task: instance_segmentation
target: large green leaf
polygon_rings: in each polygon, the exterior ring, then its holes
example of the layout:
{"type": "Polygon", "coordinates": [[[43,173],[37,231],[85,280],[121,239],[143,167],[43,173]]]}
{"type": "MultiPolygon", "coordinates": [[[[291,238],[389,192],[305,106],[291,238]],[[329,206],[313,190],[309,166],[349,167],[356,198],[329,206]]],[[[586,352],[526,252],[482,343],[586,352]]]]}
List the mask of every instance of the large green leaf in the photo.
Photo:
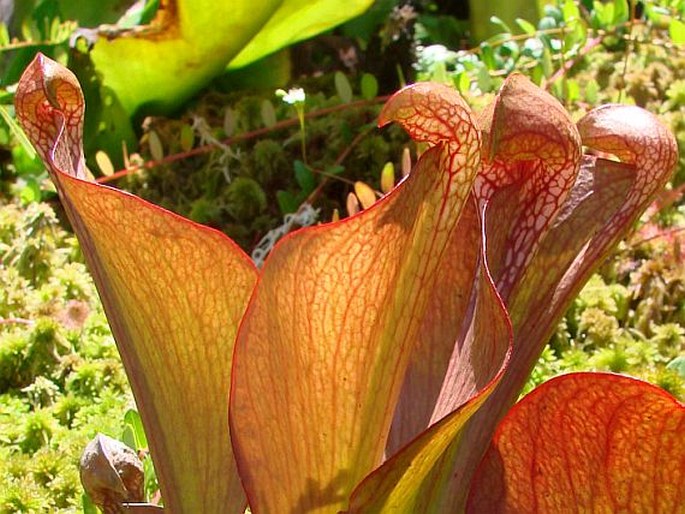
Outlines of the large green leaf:
{"type": "Polygon", "coordinates": [[[84,103],[78,83],[69,71],[39,54],[22,76],[15,99],[18,119],[49,169],[92,272],[120,352],[146,430],[167,511],[176,514],[242,513],[246,504],[226,431],[228,414],[227,403],[234,336],[258,273],[249,258],[221,233],[202,227],[124,192],[87,181],[81,143],[84,103]]]}
{"type": "Polygon", "coordinates": [[[280,6],[283,0],[259,0],[224,2],[208,0],[167,0],[161,2],[160,10],[150,25],[127,30],[108,37],[106,33],[101,33],[91,52],[91,58],[97,70],[102,76],[104,87],[112,91],[127,112],[133,113],[143,106],[149,111],[167,112],[179,106],[221,72],[229,61],[247,44],[280,6]]]}
{"type": "Polygon", "coordinates": [[[236,0],[231,2],[204,0],[161,0],[158,14],[149,25],[112,33],[109,27],[102,28],[91,52],[92,61],[102,77],[104,89],[112,92],[126,111],[132,114],[143,108],[148,112],[165,113],[177,108],[224,71],[230,61],[232,68],[245,66],[286,46],[329,29],[361,13],[372,4],[372,0],[356,0],[346,3],[344,10],[333,0],[304,1],[300,0],[236,0]]]}
{"type": "Polygon", "coordinates": [[[279,9],[275,11],[267,23],[230,63],[230,68],[238,68],[244,66],[280,49],[328,30],[352,18],[361,14],[373,4],[373,0],[349,0],[344,3],[344,9],[338,0],[284,0],[279,9]]]}

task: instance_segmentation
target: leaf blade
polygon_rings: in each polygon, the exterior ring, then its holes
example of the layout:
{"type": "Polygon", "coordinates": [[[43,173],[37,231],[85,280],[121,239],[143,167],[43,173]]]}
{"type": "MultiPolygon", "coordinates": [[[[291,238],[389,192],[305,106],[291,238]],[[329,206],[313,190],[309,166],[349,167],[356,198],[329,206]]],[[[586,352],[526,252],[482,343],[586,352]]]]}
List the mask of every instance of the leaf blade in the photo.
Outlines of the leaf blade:
{"type": "Polygon", "coordinates": [[[541,511],[558,511],[562,505],[595,511],[674,512],[685,503],[685,493],[680,485],[685,477],[685,447],[681,443],[685,434],[685,407],[659,388],[632,378],[602,373],[576,373],[553,378],[524,398],[502,422],[475,479],[470,496],[468,512],[541,511]]]}
{"type": "MultiPolygon", "coordinates": [[[[473,301],[475,305],[470,314],[462,317],[462,325],[456,327],[456,333],[468,334],[462,337],[449,332],[443,339],[455,341],[447,373],[433,373],[440,379],[442,388],[430,418],[430,426],[396,454],[389,445],[388,454],[395,454],[356,488],[350,500],[350,513],[379,512],[445,512],[440,506],[440,501],[450,501],[441,494],[449,490],[448,483],[451,476],[451,461],[455,452],[459,450],[462,431],[468,421],[482,406],[500,381],[507,368],[512,345],[512,330],[506,310],[488,273],[484,257],[476,274],[473,301]]],[[[454,290],[442,276],[439,289],[454,290]]],[[[437,295],[439,302],[431,305],[432,312],[445,299],[437,295]]],[[[430,348],[435,341],[428,339],[423,348],[430,348]]],[[[396,411],[393,429],[400,425],[396,411]]],[[[412,419],[410,413],[402,422],[406,423],[412,419]]],[[[418,394],[432,393],[429,387],[418,394]]],[[[409,407],[416,398],[402,396],[409,399],[409,407]]],[[[455,312],[448,308],[443,310],[451,315],[455,312]]],[[[449,261],[454,262],[454,254],[450,253],[449,261]]],[[[460,317],[447,316],[455,321],[460,317]]],[[[418,428],[409,424],[409,430],[418,428]]],[[[437,364],[429,361],[429,366],[437,364]]],[[[405,380],[405,388],[409,381],[405,380]]]]}
{"type": "Polygon", "coordinates": [[[229,68],[240,68],[282,48],[330,29],[347,20],[362,13],[372,5],[373,0],[353,0],[346,3],[344,9],[340,9],[340,4],[332,0],[286,0],[279,2],[278,8],[269,20],[229,64],[229,68]]]}
{"type": "MultiPolygon", "coordinates": [[[[335,512],[345,508],[353,487],[380,463],[404,369],[427,306],[427,297],[439,266],[448,265],[443,250],[469,194],[478,161],[479,139],[466,104],[457,96],[445,105],[439,95],[431,97],[454,116],[448,119],[459,124],[460,143],[458,160],[447,142],[426,152],[408,179],[368,209],[346,220],[300,231],[281,240],[264,265],[261,278],[241,326],[236,346],[229,421],[240,473],[254,511],[275,512],[300,511],[335,512]],[[461,167],[446,166],[459,160],[461,167]]],[[[403,107],[403,122],[415,126],[423,108],[434,108],[427,102],[410,112],[403,107]]],[[[397,112],[390,103],[384,119],[389,120],[397,112]]]]}
{"type": "MultiPolygon", "coordinates": [[[[463,445],[482,448],[486,446],[498,420],[502,419],[516,399],[538,357],[560,318],[590,276],[648,205],[653,195],[668,180],[677,158],[675,139],[653,115],[639,108],[612,105],[596,109],[579,122],[579,131],[585,145],[614,154],[625,162],[618,163],[586,155],[577,179],[546,235],[539,243],[536,252],[517,286],[513,288],[507,303],[514,329],[514,346],[509,371],[484,406],[470,419],[463,438],[463,445]]],[[[490,200],[490,220],[511,219],[508,204],[511,191],[505,187],[490,200]]],[[[455,458],[456,481],[465,481],[478,464],[468,452],[455,458]]],[[[490,231],[508,230],[501,223],[485,229],[490,231]]],[[[496,238],[489,237],[492,246],[497,246],[496,238]]]]}
{"type": "Polygon", "coordinates": [[[245,502],[225,429],[232,340],[257,274],[249,259],[224,235],[193,223],[131,195],[87,180],[81,145],[83,99],[76,77],[53,61],[39,54],[23,75],[16,97],[18,117],[47,166],[80,242],[99,291],[148,435],[165,503],[172,512],[243,513],[245,502]]]}
{"type": "Polygon", "coordinates": [[[159,113],[169,112],[178,107],[223,70],[230,59],[237,55],[280,6],[282,2],[275,0],[257,0],[246,2],[217,3],[209,0],[192,1],[188,0],[169,0],[150,25],[121,33],[114,38],[104,35],[98,39],[90,54],[96,69],[102,74],[104,87],[111,89],[127,113],[134,114],[142,105],[159,113]]]}

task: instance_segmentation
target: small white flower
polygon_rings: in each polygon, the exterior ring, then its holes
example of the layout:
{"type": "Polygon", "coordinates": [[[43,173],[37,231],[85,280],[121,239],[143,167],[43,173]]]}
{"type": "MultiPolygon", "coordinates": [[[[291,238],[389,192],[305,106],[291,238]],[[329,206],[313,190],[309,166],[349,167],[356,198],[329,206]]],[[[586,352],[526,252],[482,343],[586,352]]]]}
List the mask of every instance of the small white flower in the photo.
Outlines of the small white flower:
{"type": "Polygon", "coordinates": [[[306,96],[304,90],[301,88],[292,88],[287,91],[280,89],[276,90],[276,95],[282,98],[283,101],[291,105],[302,104],[305,102],[305,98],[306,96]]]}

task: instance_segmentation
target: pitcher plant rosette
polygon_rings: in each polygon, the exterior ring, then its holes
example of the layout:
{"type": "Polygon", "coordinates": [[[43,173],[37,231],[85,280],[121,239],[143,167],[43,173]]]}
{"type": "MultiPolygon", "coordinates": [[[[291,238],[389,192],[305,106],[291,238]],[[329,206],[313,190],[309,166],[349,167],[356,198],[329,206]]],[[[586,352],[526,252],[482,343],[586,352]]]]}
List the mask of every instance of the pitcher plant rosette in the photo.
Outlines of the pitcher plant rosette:
{"type": "Polygon", "coordinates": [[[253,513],[638,512],[685,512],[685,408],[660,388],[628,377],[603,373],[575,373],[554,378],[514,405],[539,355],[569,303],[666,182],[678,159],[674,136],[651,114],[634,106],[606,105],[590,111],[576,125],[558,102],[520,75],[509,76],[492,105],[475,114],[455,90],[436,83],[415,83],[392,96],[380,115],[380,124],[399,122],[415,140],[428,144],[409,176],[370,208],[341,221],[298,230],[278,242],[261,270],[227,237],[117,189],[88,181],[81,143],[84,102],[78,82],[68,70],[39,54],[23,74],[16,96],[17,116],[48,168],[95,279],[146,429],[167,513],[242,513],[248,503],[253,513]]]}

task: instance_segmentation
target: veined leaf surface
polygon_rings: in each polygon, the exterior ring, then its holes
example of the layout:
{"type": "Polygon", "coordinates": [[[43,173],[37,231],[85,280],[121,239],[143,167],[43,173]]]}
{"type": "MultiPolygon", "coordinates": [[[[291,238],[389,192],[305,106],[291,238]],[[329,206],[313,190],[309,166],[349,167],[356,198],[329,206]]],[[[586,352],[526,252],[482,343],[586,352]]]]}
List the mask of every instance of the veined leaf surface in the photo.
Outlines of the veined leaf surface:
{"type": "MultiPolygon", "coordinates": [[[[464,509],[470,481],[497,425],[509,409],[554,326],[573,296],[667,179],[677,157],[673,136],[651,115],[640,109],[610,106],[590,112],[575,129],[564,110],[520,76],[512,76],[477,124],[462,97],[446,86],[422,83],[411,86],[392,98],[381,115],[381,123],[398,120],[415,139],[430,144],[407,179],[374,205],[344,221],[305,229],[283,239],[268,258],[259,281],[253,263],[225,237],[120,191],[88,182],[81,146],[83,98],[73,75],[40,55],[27,70],[17,91],[17,114],[52,175],[96,280],[150,437],[166,506],[170,512],[240,512],[244,505],[241,482],[254,512],[458,512],[464,509]],[[580,136],[585,144],[622,159],[621,163],[580,155],[580,136]],[[228,416],[239,481],[225,430],[228,416]],[[230,380],[230,405],[225,405],[230,380]]],[[[488,479],[503,491],[515,491],[498,463],[514,471],[529,456],[512,450],[482,467],[497,472],[488,479]]],[[[649,412],[664,413],[664,400],[640,387],[649,412]]],[[[605,379],[589,374],[577,375],[578,391],[591,390],[605,379]]],[[[539,442],[556,461],[571,462],[548,436],[539,442]]],[[[578,400],[576,420],[591,419],[591,405],[578,400]]],[[[471,507],[484,505],[477,481],[471,507]]],[[[492,508],[507,509],[514,492],[492,508]]],[[[622,478],[605,465],[608,482],[622,478]]],[[[682,417],[682,406],[668,412],[682,417]]],[[[601,410],[611,410],[613,395],[601,410]]],[[[643,469],[653,477],[660,469],[643,469]]]]}
{"type": "MultiPolygon", "coordinates": [[[[459,129],[453,138],[426,151],[407,180],[367,210],[338,223],[302,230],[284,239],[269,256],[239,332],[234,359],[230,414],[232,437],[240,471],[253,512],[337,512],[347,507],[348,498],[356,484],[381,463],[393,413],[409,358],[421,331],[441,268],[455,264],[446,259],[448,242],[457,234],[459,217],[467,201],[479,164],[480,138],[467,105],[455,92],[442,91],[451,98],[439,105],[454,125],[435,124],[428,129],[436,131],[459,129]]],[[[436,106],[416,105],[408,116],[419,119],[436,106]]]]}
{"type": "MultiPolygon", "coordinates": [[[[674,137],[654,115],[636,107],[609,105],[590,111],[578,124],[583,143],[593,149],[608,152],[620,158],[622,162],[610,161],[590,155],[583,158],[580,171],[569,194],[518,282],[514,284],[506,301],[514,329],[514,346],[509,368],[498,387],[482,408],[474,415],[464,433],[462,444],[475,448],[485,448],[498,423],[514,403],[558,321],[585,283],[645,209],[653,196],[668,181],[677,159],[677,149],[674,137]]],[[[506,220],[511,219],[510,188],[504,188],[490,200],[489,220],[506,220]]],[[[461,452],[455,462],[455,487],[473,473],[480,459],[472,452],[461,452]]],[[[491,226],[485,228],[490,233],[502,230],[502,226],[491,226]]],[[[490,236],[490,248],[497,247],[490,236]]]]}
{"type": "MultiPolygon", "coordinates": [[[[556,323],[580,288],[645,207],[650,197],[667,181],[677,156],[673,137],[652,115],[643,110],[618,106],[605,107],[592,112],[580,122],[580,134],[556,100],[536,89],[523,77],[510,76],[493,104],[480,118],[484,136],[485,161],[475,183],[475,192],[484,211],[486,257],[501,296],[507,301],[514,327],[514,349],[503,378],[479,410],[457,431],[452,445],[426,481],[430,483],[420,503],[393,504],[397,512],[443,512],[463,509],[470,479],[499,420],[512,405],[556,323]],[[623,164],[587,156],[580,158],[580,135],[586,143],[624,158],[623,164]],[[446,458],[451,461],[451,470],[441,466],[446,458]]],[[[390,440],[390,453],[464,401],[452,387],[445,387],[450,373],[462,366],[469,370],[469,359],[454,359],[460,345],[458,322],[450,328],[433,319],[434,336],[420,343],[407,374],[390,440]]],[[[399,456],[387,463],[354,493],[360,503],[374,497],[374,491],[390,489],[394,480],[397,495],[407,477],[398,478],[397,463],[403,460],[399,456]]],[[[443,303],[452,303],[449,320],[460,320],[466,311],[451,290],[470,290],[463,286],[455,288],[447,276],[442,281],[443,303]]],[[[413,453],[420,445],[423,460],[428,453],[425,433],[404,450],[413,453]]],[[[408,129],[416,139],[434,141],[422,125],[408,129]]],[[[416,103],[414,87],[401,92],[408,107],[416,103]]],[[[431,98],[431,85],[419,90],[431,98]]],[[[461,263],[470,261],[462,248],[461,263]]],[[[445,120],[436,107],[435,118],[445,120]]]]}
{"type": "Polygon", "coordinates": [[[239,68],[255,61],[282,48],[324,32],[340,24],[361,14],[373,4],[373,0],[348,0],[342,9],[340,2],[333,0],[282,0],[279,7],[257,34],[240,52],[229,64],[229,68],[239,68]]]}
{"type": "Polygon", "coordinates": [[[245,502],[227,434],[227,403],[234,336],[258,273],[250,260],[233,242],[218,232],[196,224],[124,192],[87,181],[81,145],[84,101],[77,80],[71,72],[39,54],[23,75],[16,96],[18,119],[48,167],[92,272],[123,361],[149,440],[166,508],[170,513],[243,513],[245,502]]]}
{"type": "Polygon", "coordinates": [[[529,512],[548,513],[579,512],[684,512],[685,506],[685,407],[658,387],[632,378],[609,374],[574,373],[552,379],[536,389],[512,409],[501,424],[475,478],[468,505],[468,512],[479,513],[529,512]]]}

